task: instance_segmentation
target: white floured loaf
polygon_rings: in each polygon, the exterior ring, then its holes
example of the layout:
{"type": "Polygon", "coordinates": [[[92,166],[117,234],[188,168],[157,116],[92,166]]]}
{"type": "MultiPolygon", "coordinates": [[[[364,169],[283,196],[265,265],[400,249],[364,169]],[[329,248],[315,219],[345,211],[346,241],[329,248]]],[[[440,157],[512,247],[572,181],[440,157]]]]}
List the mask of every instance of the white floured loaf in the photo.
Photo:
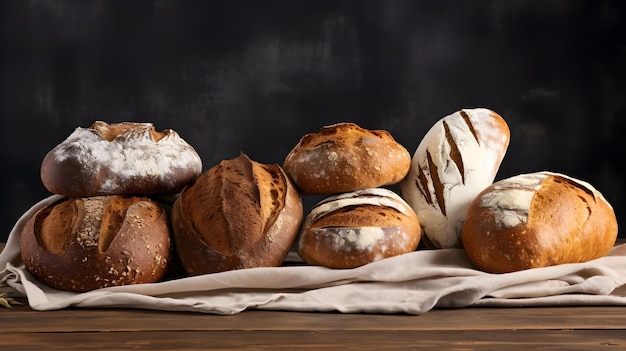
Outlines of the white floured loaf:
{"type": "Polygon", "coordinates": [[[436,122],[423,138],[413,156],[411,169],[400,185],[400,192],[402,196],[416,212],[422,226],[426,246],[437,248],[461,247],[461,229],[469,206],[477,194],[493,182],[509,143],[510,133],[508,126],[503,118],[493,111],[483,108],[460,110],[436,122]]]}

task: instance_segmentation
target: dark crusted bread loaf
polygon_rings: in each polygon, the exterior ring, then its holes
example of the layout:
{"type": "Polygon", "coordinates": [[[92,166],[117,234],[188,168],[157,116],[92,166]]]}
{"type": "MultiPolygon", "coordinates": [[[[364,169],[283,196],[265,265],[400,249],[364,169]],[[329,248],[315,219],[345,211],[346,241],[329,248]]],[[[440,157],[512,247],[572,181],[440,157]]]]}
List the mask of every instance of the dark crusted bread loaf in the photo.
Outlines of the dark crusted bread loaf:
{"type": "Polygon", "coordinates": [[[300,196],[280,166],[263,164],[251,160],[244,153],[231,160],[225,160],[203,173],[194,183],[183,191],[172,207],[172,219],[175,242],[180,259],[188,274],[194,275],[246,268],[268,266],[280,266],[294,243],[303,217],[303,208],[300,196]]]}
{"type": "Polygon", "coordinates": [[[114,124],[96,121],[90,128],[78,128],[65,140],[49,152],[43,159],[40,173],[43,184],[50,192],[67,196],[88,196],[126,194],[159,194],[176,193],[180,191],[201,173],[202,169],[201,159],[194,149],[174,131],[169,128],[157,133],[151,123],[133,123],[129,122],[114,124]]]}
{"type": "Polygon", "coordinates": [[[409,170],[411,159],[410,153],[385,130],[367,130],[353,123],[339,123],[324,127],[317,133],[312,133],[305,135],[286,157],[283,164],[285,171],[289,174],[302,194],[330,194],[346,192],[395,184],[403,178],[409,170]]]}
{"type": "Polygon", "coordinates": [[[395,192],[382,188],[372,188],[349,193],[344,193],[328,197],[315,205],[305,219],[301,229],[298,252],[304,261],[313,265],[320,265],[332,268],[353,268],[382,259],[414,251],[419,243],[421,236],[420,224],[413,210],[395,192]]]}
{"type": "Polygon", "coordinates": [[[583,262],[606,255],[615,243],[618,231],[617,221],[613,209],[600,192],[588,183],[561,174],[548,172],[538,172],[511,177],[494,183],[479,194],[469,209],[462,231],[463,245],[469,257],[480,269],[495,273],[502,273],[561,264],[583,262]]]}
{"type": "Polygon", "coordinates": [[[156,202],[144,197],[129,197],[112,195],[82,198],[76,197],[64,198],[41,209],[27,222],[21,234],[21,257],[27,269],[39,280],[48,285],[57,289],[80,292],[111,286],[155,282],[160,281],[166,272],[171,255],[170,234],[167,212],[156,202]]]}

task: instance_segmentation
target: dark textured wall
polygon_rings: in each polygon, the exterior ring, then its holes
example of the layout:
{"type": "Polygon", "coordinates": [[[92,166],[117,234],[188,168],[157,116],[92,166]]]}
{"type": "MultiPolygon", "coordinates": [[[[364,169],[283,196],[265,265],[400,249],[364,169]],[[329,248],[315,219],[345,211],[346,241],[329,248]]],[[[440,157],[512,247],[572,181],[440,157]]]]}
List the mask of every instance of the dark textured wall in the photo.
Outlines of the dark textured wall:
{"type": "Polygon", "coordinates": [[[540,170],[558,171],[591,182],[611,201],[621,223],[626,221],[622,139],[626,133],[626,76],[625,1],[580,1],[340,1],[125,1],[1,0],[0,5],[0,112],[2,124],[1,150],[3,177],[0,186],[5,199],[0,221],[0,240],[6,238],[16,219],[34,203],[49,195],[39,180],[39,167],[43,156],[79,126],[87,127],[94,121],[152,121],[158,129],[172,128],[198,150],[206,169],[243,151],[256,161],[279,164],[301,136],[333,122],[352,121],[365,127],[386,129],[412,153],[433,122],[462,108],[489,107],[504,116],[512,131],[511,144],[497,178],[540,170]]]}

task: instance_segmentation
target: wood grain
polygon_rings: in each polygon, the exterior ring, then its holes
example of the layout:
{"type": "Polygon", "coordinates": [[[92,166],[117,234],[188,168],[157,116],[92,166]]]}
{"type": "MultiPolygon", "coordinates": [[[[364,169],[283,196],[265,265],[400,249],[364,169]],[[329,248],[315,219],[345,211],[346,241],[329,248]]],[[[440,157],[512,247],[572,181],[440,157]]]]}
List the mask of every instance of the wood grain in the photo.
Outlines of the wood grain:
{"type": "Polygon", "coordinates": [[[418,346],[427,348],[444,347],[451,350],[470,349],[492,350],[501,349],[525,349],[539,347],[573,350],[586,350],[607,347],[626,347],[626,308],[611,307],[474,308],[433,310],[421,316],[250,311],[231,316],[221,316],[196,313],[166,312],[124,309],[69,309],[47,312],[34,311],[26,305],[0,311],[0,350],[77,349],[149,349],[153,350],[176,349],[198,350],[207,348],[230,349],[248,348],[261,349],[371,348],[392,349],[418,346]]]}
{"type": "Polygon", "coordinates": [[[221,316],[212,314],[124,309],[85,309],[71,308],[48,312],[35,311],[24,305],[8,310],[0,310],[0,320],[7,318],[11,322],[2,327],[1,333],[17,333],[36,332],[40,333],[103,332],[169,331],[291,331],[304,330],[335,331],[340,330],[349,331],[375,330],[379,331],[488,330],[592,329],[605,330],[626,328],[626,308],[605,306],[509,308],[479,308],[445,309],[434,310],[419,316],[399,315],[322,313],[291,312],[281,311],[248,311],[230,316],[221,316]]]}
{"type": "Polygon", "coordinates": [[[625,335],[620,331],[604,331],[586,330],[582,331],[560,330],[531,331],[523,330],[491,331],[487,332],[467,331],[413,331],[409,332],[393,331],[376,332],[370,331],[347,332],[339,331],[300,331],[286,332],[264,331],[235,331],[179,332],[162,331],[158,332],[142,332],[116,335],[94,332],[67,334],[16,334],[4,336],[0,342],[4,350],[112,350],[128,350],[132,349],[165,350],[181,349],[190,350],[220,349],[224,350],[245,349],[267,350],[322,349],[376,349],[387,350],[420,348],[430,350],[438,349],[453,350],[526,350],[539,348],[569,350],[619,349],[626,345],[625,335]]]}

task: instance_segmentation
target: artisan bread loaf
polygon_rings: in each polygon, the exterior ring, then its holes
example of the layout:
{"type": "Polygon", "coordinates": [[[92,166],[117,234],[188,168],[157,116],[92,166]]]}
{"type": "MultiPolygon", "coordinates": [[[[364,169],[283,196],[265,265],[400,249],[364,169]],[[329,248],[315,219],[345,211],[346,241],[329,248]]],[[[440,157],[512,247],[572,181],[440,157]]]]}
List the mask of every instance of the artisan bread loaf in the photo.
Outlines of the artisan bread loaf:
{"type": "Polygon", "coordinates": [[[503,273],[561,264],[583,262],[606,255],[615,243],[618,231],[616,216],[611,206],[603,196],[590,184],[561,174],[549,172],[537,172],[511,177],[494,183],[480,193],[470,207],[462,232],[462,241],[469,258],[482,270],[495,273],[503,273]]]}
{"type": "Polygon", "coordinates": [[[188,274],[195,275],[247,268],[280,266],[295,242],[303,216],[303,208],[300,196],[280,166],[263,164],[253,161],[243,153],[239,157],[229,160],[225,160],[205,172],[190,186],[184,189],[172,208],[172,219],[175,242],[180,259],[188,274]]]}
{"type": "Polygon", "coordinates": [[[82,198],[78,197],[65,197],[38,211],[26,224],[21,234],[21,257],[27,270],[40,281],[56,289],[80,292],[111,286],[156,282],[162,279],[167,270],[171,254],[169,219],[166,212],[157,202],[145,197],[131,197],[112,195],[82,198]]]}
{"type": "Polygon", "coordinates": [[[319,133],[312,133],[305,135],[286,157],[283,164],[285,170],[293,180],[300,192],[304,194],[332,194],[396,184],[407,174],[411,163],[411,157],[408,151],[391,136],[388,131],[364,129],[353,123],[339,123],[321,128],[319,133]]]}
{"type": "Polygon", "coordinates": [[[392,191],[382,188],[373,188],[330,196],[317,203],[306,217],[301,229],[298,245],[298,254],[306,263],[334,268],[353,268],[386,258],[414,251],[417,247],[421,236],[421,229],[417,217],[408,204],[392,191]]]}
{"type": "Polygon", "coordinates": [[[124,194],[153,194],[176,193],[180,191],[202,172],[201,160],[195,149],[182,139],[175,131],[168,129],[158,132],[151,123],[133,123],[129,122],[110,124],[97,120],[90,128],[77,128],[69,137],[47,153],[42,162],[40,174],[43,184],[50,192],[67,196],[90,196],[124,194]]]}
{"type": "Polygon", "coordinates": [[[508,126],[502,117],[489,109],[478,108],[461,110],[443,118],[436,122],[423,138],[413,156],[411,169],[400,184],[400,194],[415,211],[423,228],[425,246],[433,248],[452,248],[461,246],[461,231],[468,208],[477,194],[493,182],[509,143],[510,133],[508,126]]]}

